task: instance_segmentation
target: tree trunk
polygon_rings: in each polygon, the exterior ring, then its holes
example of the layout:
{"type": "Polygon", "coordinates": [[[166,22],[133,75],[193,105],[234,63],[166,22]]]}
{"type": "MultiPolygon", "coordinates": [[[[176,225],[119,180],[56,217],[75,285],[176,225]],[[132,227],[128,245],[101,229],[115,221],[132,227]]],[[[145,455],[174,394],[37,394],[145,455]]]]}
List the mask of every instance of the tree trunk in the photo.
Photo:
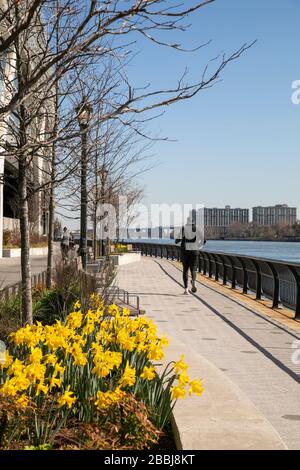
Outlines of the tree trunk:
{"type": "MultiPolygon", "coordinates": [[[[21,277],[22,299],[22,319],[25,324],[32,324],[33,320],[32,311],[31,267],[30,258],[30,242],[29,219],[28,201],[27,178],[27,174],[29,165],[27,161],[27,156],[25,148],[27,141],[27,131],[26,108],[24,102],[19,105],[18,112],[19,121],[18,138],[18,148],[19,152],[18,161],[18,172],[20,215],[21,256],[21,277]]],[[[22,46],[19,35],[15,40],[16,64],[16,73],[19,91],[26,91],[26,83],[27,65],[21,57],[22,46]]],[[[17,23],[19,19],[19,9],[17,1],[15,4],[15,12],[17,23]]]]}
{"type": "MultiPolygon", "coordinates": [[[[54,221],[54,191],[56,172],[56,152],[55,139],[52,147],[51,170],[50,190],[49,199],[49,213],[48,236],[47,274],[46,279],[46,285],[48,289],[52,286],[53,255],[54,221]]],[[[53,127],[53,134],[54,140],[57,136],[58,125],[59,89],[59,81],[56,79],[55,86],[54,120],[53,127]]],[[[56,26],[55,38],[55,42],[56,54],[59,50],[59,37],[60,27],[58,22],[56,26]]],[[[59,8],[59,4],[58,0],[56,0],[55,9],[56,7],[56,15],[58,15],[59,8]]],[[[56,72],[57,74],[57,67],[56,72]]]]}
{"type": "Polygon", "coordinates": [[[97,256],[97,205],[95,202],[95,208],[93,216],[93,249],[94,259],[96,262],[97,256]]]}
{"type": "Polygon", "coordinates": [[[53,148],[52,160],[51,165],[52,165],[51,172],[50,192],[49,197],[49,213],[48,236],[48,245],[47,266],[47,270],[46,285],[48,289],[51,288],[52,282],[53,258],[53,249],[54,227],[54,192],[55,170],[55,148],[53,148]]]}
{"type": "Polygon", "coordinates": [[[29,226],[29,218],[27,192],[27,178],[26,174],[27,168],[26,156],[25,155],[19,158],[19,188],[20,210],[20,222],[21,244],[21,269],[22,279],[21,283],[22,289],[22,310],[23,322],[27,324],[32,324],[33,320],[32,311],[32,300],[31,277],[30,249],[29,226]]]}

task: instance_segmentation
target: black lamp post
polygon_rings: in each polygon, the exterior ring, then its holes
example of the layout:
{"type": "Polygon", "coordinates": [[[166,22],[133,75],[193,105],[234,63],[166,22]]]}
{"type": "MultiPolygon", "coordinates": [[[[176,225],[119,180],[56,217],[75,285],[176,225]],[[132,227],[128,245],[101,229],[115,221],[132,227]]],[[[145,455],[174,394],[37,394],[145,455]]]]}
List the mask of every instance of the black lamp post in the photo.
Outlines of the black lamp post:
{"type": "Polygon", "coordinates": [[[83,270],[86,270],[87,264],[87,207],[88,203],[87,192],[87,137],[89,125],[92,113],[92,107],[84,98],[81,104],[76,108],[78,121],[80,127],[81,135],[81,144],[82,142],[81,151],[81,200],[80,223],[80,253],[82,260],[82,266],[83,270]]]}

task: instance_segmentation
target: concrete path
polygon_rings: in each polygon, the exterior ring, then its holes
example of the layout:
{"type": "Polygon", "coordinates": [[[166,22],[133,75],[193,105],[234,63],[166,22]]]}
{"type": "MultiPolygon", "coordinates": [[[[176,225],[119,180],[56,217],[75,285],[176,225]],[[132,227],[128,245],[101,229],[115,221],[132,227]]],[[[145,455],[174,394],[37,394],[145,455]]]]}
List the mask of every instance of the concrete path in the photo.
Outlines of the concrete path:
{"type": "MultiPolygon", "coordinates": [[[[20,258],[2,258],[0,261],[0,289],[8,285],[15,284],[21,280],[21,273],[20,258]]],[[[32,274],[37,274],[46,270],[47,266],[47,256],[32,256],[31,259],[32,274]]]]}
{"type": "MultiPolygon", "coordinates": [[[[196,295],[183,296],[181,272],[171,261],[143,257],[140,263],[119,267],[117,281],[120,287],[140,296],[141,306],[167,336],[176,343],[183,345],[184,350],[178,350],[178,354],[183,351],[193,362],[193,357],[202,356],[211,363],[244,394],[273,426],[289,449],[300,449],[300,365],[293,363],[292,356],[296,350],[292,346],[299,346],[300,336],[269,318],[254,311],[217,292],[211,288],[198,282],[198,291],[196,295]]],[[[199,360],[196,364],[191,364],[194,373],[205,380],[205,374],[198,368],[199,360]]],[[[220,403],[222,402],[222,394],[219,395],[220,403]]]]}
{"type": "MultiPolygon", "coordinates": [[[[8,285],[15,284],[21,280],[21,262],[20,258],[0,258],[0,289],[8,285]]],[[[47,270],[47,256],[31,256],[31,264],[32,274],[37,274],[47,270]]],[[[54,262],[61,259],[60,249],[60,245],[58,242],[54,242],[54,262]]]]}

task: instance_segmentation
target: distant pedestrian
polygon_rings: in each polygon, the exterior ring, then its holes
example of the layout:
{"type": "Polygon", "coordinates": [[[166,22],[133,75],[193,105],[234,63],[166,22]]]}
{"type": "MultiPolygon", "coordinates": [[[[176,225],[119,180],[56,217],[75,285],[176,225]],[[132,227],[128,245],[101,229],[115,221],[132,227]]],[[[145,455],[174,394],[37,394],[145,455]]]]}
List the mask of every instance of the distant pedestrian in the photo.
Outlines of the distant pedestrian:
{"type": "Polygon", "coordinates": [[[72,232],[70,232],[70,238],[69,247],[70,249],[74,249],[75,245],[75,241],[74,236],[72,232]]]}
{"type": "Polygon", "coordinates": [[[181,233],[181,237],[175,240],[176,245],[180,243],[181,253],[181,261],[183,265],[183,275],[184,293],[186,296],[189,292],[188,287],[188,273],[190,269],[192,279],[191,280],[192,287],[191,290],[193,293],[197,292],[196,281],[196,277],[198,268],[199,260],[199,252],[201,248],[206,242],[204,238],[204,234],[196,224],[195,217],[188,217],[186,225],[182,227],[181,233]]]}
{"type": "Polygon", "coordinates": [[[64,263],[67,263],[69,251],[70,247],[71,235],[67,228],[68,227],[64,227],[63,232],[61,239],[61,246],[62,258],[64,263]]]}

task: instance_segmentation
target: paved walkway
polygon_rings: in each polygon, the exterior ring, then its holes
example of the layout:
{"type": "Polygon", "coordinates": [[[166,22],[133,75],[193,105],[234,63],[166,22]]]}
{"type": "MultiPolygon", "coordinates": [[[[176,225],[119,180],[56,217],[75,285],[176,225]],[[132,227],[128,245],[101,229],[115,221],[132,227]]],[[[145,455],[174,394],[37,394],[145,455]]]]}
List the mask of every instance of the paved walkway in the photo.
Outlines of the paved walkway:
{"type": "MultiPolygon", "coordinates": [[[[15,284],[21,280],[21,261],[19,257],[14,258],[0,258],[0,289],[8,285],[15,284]]],[[[47,270],[47,256],[31,256],[31,266],[32,274],[37,274],[47,270]]],[[[60,246],[58,242],[54,242],[54,261],[61,259],[60,250],[60,246]]]]}
{"type": "MultiPolygon", "coordinates": [[[[0,261],[0,289],[8,285],[15,284],[21,280],[21,273],[20,258],[2,258],[0,261]]],[[[37,274],[46,270],[47,266],[47,256],[31,256],[31,262],[32,274],[37,274]]]]}
{"type": "MultiPolygon", "coordinates": [[[[196,295],[184,296],[181,279],[181,271],[170,261],[143,257],[141,262],[119,267],[117,280],[120,287],[140,296],[141,306],[167,336],[182,344],[190,351],[203,356],[212,363],[240,388],[273,426],[289,449],[300,449],[300,366],[292,362],[293,343],[300,340],[300,336],[269,318],[252,310],[219,293],[205,284],[198,282],[198,291],[196,295]]],[[[197,375],[203,376],[200,370],[197,375]]]]}

